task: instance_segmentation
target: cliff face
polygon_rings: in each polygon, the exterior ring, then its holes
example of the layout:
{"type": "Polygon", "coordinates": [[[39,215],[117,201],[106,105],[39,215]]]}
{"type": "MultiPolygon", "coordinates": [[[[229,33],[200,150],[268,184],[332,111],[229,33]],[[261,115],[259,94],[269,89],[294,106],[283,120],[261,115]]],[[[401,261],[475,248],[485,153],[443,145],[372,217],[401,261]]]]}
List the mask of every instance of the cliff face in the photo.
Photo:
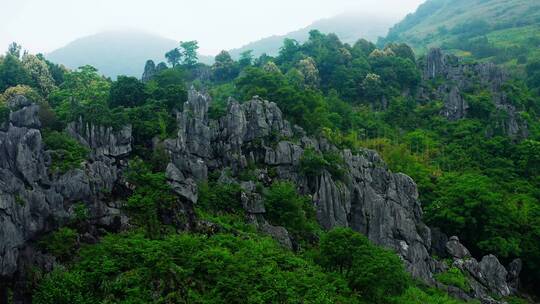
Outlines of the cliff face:
{"type": "Polygon", "coordinates": [[[466,64],[456,56],[444,54],[440,49],[432,49],[427,53],[423,67],[423,77],[425,82],[434,82],[435,86],[432,91],[426,90],[421,91],[420,97],[426,99],[438,99],[442,100],[444,104],[441,114],[450,120],[458,120],[466,117],[470,110],[470,106],[465,97],[466,93],[473,91],[477,85],[491,94],[491,100],[496,110],[505,113],[506,117],[499,122],[500,126],[504,133],[511,137],[518,138],[526,138],[528,134],[527,123],[519,116],[519,109],[509,101],[507,94],[504,92],[503,85],[510,79],[508,74],[501,68],[492,63],[484,63],[466,64]]]}
{"type": "Polygon", "coordinates": [[[0,279],[24,283],[25,266],[38,263],[40,267],[51,267],[52,260],[48,258],[42,259],[40,254],[27,246],[44,234],[57,228],[73,217],[75,203],[83,202],[89,210],[96,229],[103,227],[112,230],[118,230],[127,219],[121,215],[119,204],[108,197],[119,178],[121,167],[118,157],[127,155],[131,150],[131,129],[127,128],[118,134],[109,129],[86,125],[87,133],[77,133],[83,129],[75,122],[70,130],[74,136],[84,141],[93,151],[91,158],[79,169],[71,170],[63,174],[53,174],[49,168],[51,162],[50,151],[45,151],[38,115],[39,106],[32,103],[22,96],[17,96],[10,101],[12,112],[8,123],[0,133],[0,279]],[[96,140],[99,136],[103,140],[96,140]]]}
{"type": "MultiPolygon", "coordinates": [[[[433,247],[431,230],[422,222],[422,212],[416,185],[410,177],[390,172],[375,151],[364,150],[359,153],[338,149],[324,139],[308,137],[300,127],[292,126],[285,120],[276,104],[255,97],[244,103],[230,100],[226,115],[217,120],[208,119],[208,111],[211,101],[207,95],[191,90],[183,112],[177,113],[178,137],[165,141],[171,160],[166,171],[171,187],[187,205],[197,205],[197,182],[207,179],[209,172],[220,172],[220,182],[238,182],[243,187],[242,202],[249,220],[262,231],[271,235],[284,246],[294,248],[295,242],[284,227],[274,227],[264,219],[265,210],[261,195],[257,193],[254,181],[240,182],[238,175],[249,166],[255,170],[257,181],[269,186],[275,179],[292,180],[301,193],[311,196],[320,224],[327,229],[339,226],[347,226],[366,235],[375,243],[394,250],[403,260],[408,270],[416,277],[434,285],[433,274],[447,269],[446,265],[431,258],[432,247],[441,249],[454,258],[454,264],[470,273],[475,286],[471,292],[454,292],[462,298],[475,297],[491,301],[490,294],[506,295],[512,292],[519,272],[519,260],[507,271],[494,256],[484,257],[480,263],[468,257],[468,253],[454,237],[447,243],[444,235],[438,233],[433,247]],[[338,177],[325,170],[317,176],[307,177],[301,173],[301,158],[306,149],[337,153],[344,159],[344,174],[338,177]]],[[[89,209],[94,229],[103,228],[114,231],[125,227],[128,220],[111,192],[123,184],[122,171],[131,149],[131,128],[128,126],[118,131],[77,121],[69,125],[66,132],[93,151],[82,167],[60,175],[49,172],[50,156],[43,146],[38,115],[38,106],[18,97],[22,103],[13,108],[9,123],[0,134],[0,249],[0,274],[5,282],[24,282],[24,265],[32,264],[49,269],[54,261],[43,256],[30,245],[42,235],[56,228],[71,218],[75,202],[84,202],[89,209]]]]}
{"type": "Polygon", "coordinates": [[[471,277],[471,291],[448,290],[459,297],[465,299],[477,298],[486,303],[497,303],[491,296],[506,296],[514,292],[520,267],[520,260],[514,261],[510,268],[511,276],[495,257],[490,255],[477,262],[459,242],[456,236],[449,239],[438,231],[432,247],[432,231],[422,221],[422,212],[416,185],[410,177],[390,172],[375,151],[364,150],[354,155],[350,150],[339,150],[323,138],[319,139],[308,137],[300,127],[289,125],[275,104],[256,97],[242,104],[230,99],[226,115],[217,121],[208,119],[207,112],[211,101],[209,96],[192,90],[182,112],[177,115],[179,131],[176,139],[167,141],[167,147],[172,159],[167,171],[171,184],[178,194],[196,205],[197,199],[196,183],[207,178],[208,172],[221,171],[221,182],[239,182],[245,190],[242,197],[245,210],[252,221],[262,231],[270,234],[283,245],[290,247],[295,243],[284,228],[271,226],[264,219],[264,204],[254,189],[254,182],[240,182],[238,174],[249,166],[255,166],[257,181],[268,186],[275,179],[293,181],[302,193],[311,197],[316,210],[319,223],[326,229],[341,226],[349,227],[364,234],[375,243],[394,250],[402,259],[413,276],[431,284],[436,284],[434,274],[447,270],[450,265],[434,260],[431,256],[437,246],[443,250],[437,254],[453,259],[452,265],[461,269],[471,277]],[[307,148],[320,152],[333,152],[342,155],[345,165],[345,173],[339,178],[326,171],[315,177],[305,177],[300,170],[301,158],[307,148]],[[456,253],[456,247],[467,254],[456,253]]]}

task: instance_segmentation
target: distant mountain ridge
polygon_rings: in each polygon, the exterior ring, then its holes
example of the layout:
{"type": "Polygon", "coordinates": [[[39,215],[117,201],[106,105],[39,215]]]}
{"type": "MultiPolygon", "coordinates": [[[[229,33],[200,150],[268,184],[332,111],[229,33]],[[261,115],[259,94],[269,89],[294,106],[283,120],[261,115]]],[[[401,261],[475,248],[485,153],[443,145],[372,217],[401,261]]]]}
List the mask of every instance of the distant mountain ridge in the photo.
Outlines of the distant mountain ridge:
{"type": "MultiPolygon", "coordinates": [[[[126,31],[114,31],[104,32],[93,35],[80,38],[59,49],[47,54],[46,57],[51,61],[62,64],[69,68],[74,69],[87,64],[96,67],[103,75],[114,78],[120,75],[124,75],[138,77],[142,75],[145,63],[149,58],[157,62],[165,61],[164,54],[168,51],[178,46],[178,41],[162,37],[154,34],[132,30],[126,31]]],[[[207,56],[200,56],[201,62],[207,62],[212,59],[207,56]]]]}
{"type": "MultiPolygon", "coordinates": [[[[62,64],[69,68],[74,69],[88,64],[97,68],[103,75],[114,78],[120,75],[140,77],[143,72],[145,62],[150,58],[157,63],[165,60],[164,53],[179,45],[177,41],[141,31],[130,30],[128,31],[114,31],[104,32],[80,38],[46,55],[49,60],[62,64]]],[[[379,16],[358,12],[349,12],[325,19],[319,20],[304,28],[282,35],[276,35],[259,40],[229,51],[232,57],[238,59],[241,53],[247,50],[253,50],[253,55],[257,57],[264,53],[271,55],[277,55],[284,39],[289,38],[304,42],[308,39],[310,31],[316,29],[324,33],[335,33],[343,42],[352,44],[361,38],[375,42],[380,37],[385,35],[390,27],[397,21],[392,18],[379,16]]],[[[213,56],[199,55],[199,61],[208,64],[213,62],[213,56]]]]}
{"type": "Polygon", "coordinates": [[[278,54],[279,50],[283,43],[283,40],[287,38],[294,39],[302,43],[308,39],[310,31],[316,29],[324,33],[335,33],[343,42],[351,44],[362,38],[375,42],[380,36],[385,36],[391,26],[398,21],[391,17],[377,16],[360,12],[349,12],[325,19],[319,20],[304,28],[282,35],[274,35],[248,44],[237,49],[230,50],[230,53],[233,58],[238,58],[242,52],[249,50],[253,50],[253,55],[257,57],[264,53],[274,56],[278,54]]]}

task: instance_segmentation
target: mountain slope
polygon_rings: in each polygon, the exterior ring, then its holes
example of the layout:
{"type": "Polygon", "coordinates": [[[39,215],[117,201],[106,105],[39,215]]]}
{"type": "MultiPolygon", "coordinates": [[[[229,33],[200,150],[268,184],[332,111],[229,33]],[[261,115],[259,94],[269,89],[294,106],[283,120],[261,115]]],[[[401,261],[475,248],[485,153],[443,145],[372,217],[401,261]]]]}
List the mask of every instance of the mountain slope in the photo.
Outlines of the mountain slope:
{"type": "MultiPolygon", "coordinates": [[[[136,31],[113,31],[100,33],[75,40],[64,47],[56,50],[46,55],[48,59],[54,62],[62,64],[73,69],[88,64],[94,66],[103,74],[113,78],[119,75],[124,75],[140,77],[143,72],[144,64],[149,58],[159,62],[165,60],[164,55],[168,50],[178,46],[178,42],[152,34],[136,31]]],[[[201,62],[209,59],[205,57],[200,57],[201,62]]]]}
{"type": "MultiPolygon", "coordinates": [[[[380,44],[391,42],[405,42],[409,44],[418,52],[423,53],[430,47],[440,47],[463,56],[470,56],[480,59],[489,58],[499,63],[517,63],[512,61],[520,56],[529,57],[538,55],[538,45],[540,41],[540,3],[535,0],[428,0],[414,13],[409,15],[402,21],[391,28],[387,37],[379,41],[380,44]]],[[[519,61],[523,64],[523,58],[519,61]]]]}
{"type": "Polygon", "coordinates": [[[234,58],[238,58],[241,53],[247,50],[253,50],[253,55],[258,56],[264,53],[271,55],[277,55],[284,39],[288,38],[297,40],[302,43],[308,39],[310,31],[316,29],[324,33],[336,33],[342,41],[351,44],[362,38],[375,42],[377,38],[385,35],[392,24],[396,21],[389,17],[375,16],[357,12],[352,12],[338,15],[334,17],[317,21],[306,27],[283,35],[277,35],[265,38],[248,44],[240,48],[231,50],[230,53],[234,58]]]}

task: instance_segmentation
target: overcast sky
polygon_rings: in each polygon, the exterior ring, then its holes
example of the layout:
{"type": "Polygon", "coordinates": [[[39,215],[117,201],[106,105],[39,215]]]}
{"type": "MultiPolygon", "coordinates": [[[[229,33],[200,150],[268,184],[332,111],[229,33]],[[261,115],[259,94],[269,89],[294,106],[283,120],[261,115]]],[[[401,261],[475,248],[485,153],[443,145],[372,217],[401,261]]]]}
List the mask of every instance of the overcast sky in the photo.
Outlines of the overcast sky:
{"type": "Polygon", "coordinates": [[[16,41],[33,53],[41,52],[46,53],[62,46],[77,38],[106,30],[127,29],[140,29],[176,40],[198,40],[201,53],[212,55],[223,49],[231,49],[270,35],[286,33],[308,25],[316,20],[333,16],[340,13],[360,10],[377,15],[394,17],[397,21],[414,10],[423,0],[188,0],[0,0],[0,54],[11,41],[16,41]]]}

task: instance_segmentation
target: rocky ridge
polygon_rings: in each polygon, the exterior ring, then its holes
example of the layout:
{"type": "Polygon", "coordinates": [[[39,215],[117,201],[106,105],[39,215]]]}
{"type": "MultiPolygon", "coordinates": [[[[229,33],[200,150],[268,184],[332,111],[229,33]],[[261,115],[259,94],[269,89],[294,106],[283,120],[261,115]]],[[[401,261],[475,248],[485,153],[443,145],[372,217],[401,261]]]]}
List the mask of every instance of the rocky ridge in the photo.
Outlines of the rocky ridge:
{"type": "Polygon", "coordinates": [[[456,56],[443,53],[441,49],[434,48],[427,53],[423,63],[423,79],[425,83],[433,83],[435,87],[431,90],[425,88],[419,92],[420,98],[426,100],[441,99],[444,104],[440,114],[452,121],[466,118],[470,110],[470,106],[466,99],[466,93],[474,89],[474,86],[479,85],[491,94],[492,101],[496,109],[506,114],[506,118],[501,121],[499,126],[507,136],[518,138],[526,138],[528,134],[527,124],[519,115],[520,110],[508,100],[508,96],[504,91],[503,86],[510,78],[505,70],[490,62],[469,64],[456,56]]]}
{"type": "MultiPolygon", "coordinates": [[[[119,231],[128,219],[121,214],[120,203],[111,199],[107,194],[111,193],[119,179],[122,163],[121,157],[128,155],[131,150],[131,127],[127,127],[118,133],[108,129],[88,124],[83,127],[81,121],[70,125],[68,132],[92,149],[93,153],[80,169],[71,170],[63,174],[52,172],[49,168],[51,161],[50,151],[45,151],[38,114],[39,107],[22,96],[16,96],[8,102],[12,110],[7,126],[0,133],[0,282],[8,282],[12,285],[25,284],[25,266],[35,264],[49,270],[55,260],[50,257],[45,258],[30,245],[45,234],[57,228],[73,218],[75,203],[83,202],[90,212],[95,230],[105,228],[111,231],[119,231]],[[88,132],[79,133],[85,128],[88,132]]],[[[17,293],[18,290],[24,293],[25,287],[14,288],[14,301],[24,304],[26,295],[17,293]]]]}
{"type": "MultiPolygon", "coordinates": [[[[197,183],[206,180],[210,172],[219,172],[221,182],[238,182],[243,189],[242,200],[248,219],[262,231],[272,236],[285,247],[294,248],[298,245],[285,228],[273,226],[264,219],[264,203],[254,181],[240,182],[238,176],[242,171],[253,167],[257,182],[268,185],[275,179],[292,180],[300,192],[311,197],[316,210],[318,222],[326,229],[341,226],[347,226],[366,235],[375,243],[394,250],[402,259],[413,276],[434,285],[434,274],[447,270],[449,266],[430,257],[435,250],[443,250],[454,259],[452,263],[469,275],[472,289],[468,292],[455,290],[456,295],[463,298],[478,298],[487,303],[498,303],[490,295],[506,296],[516,291],[521,263],[515,260],[506,270],[494,256],[487,256],[476,262],[454,236],[447,242],[443,233],[432,234],[431,229],[422,222],[422,212],[416,185],[410,177],[390,172],[375,151],[365,150],[354,153],[349,150],[340,150],[323,138],[308,137],[302,129],[287,122],[276,104],[256,97],[242,104],[230,99],[225,116],[216,121],[208,118],[211,99],[206,94],[191,90],[182,112],[177,113],[178,132],[176,138],[167,140],[165,145],[171,159],[166,172],[171,187],[187,205],[196,205],[198,200],[197,183]],[[300,170],[301,159],[306,148],[325,153],[338,153],[344,160],[345,173],[341,177],[324,170],[319,176],[306,177],[300,170]]],[[[9,102],[12,109],[9,123],[0,134],[0,278],[12,286],[25,283],[25,265],[37,265],[50,270],[55,260],[44,256],[31,245],[36,239],[60,226],[73,216],[75,203],[82,202],[88,207],[94,229],[119,230],[127,226],[128,219],[122,212],[120,202],[111,194],[115,187],[123,187],[122,172],[131,149],[131,127],[115,130],[78,121],[69,124],[65,131],[92,150],[90,157],[80,168],[60,174],[50,172],[50,156],[43,146],[37,107],[22,96],[18,96],[9,102]]],[[[15,299],[24,299],[24,295],[15,295],[15,299]]]]}
{"type": "MultiPolygon", "coordinates": [[[[434,274],[448,270],[448,265],[431,258],[433,252],[431,229],[422,222],[422,212],[416,185],[409,176],[390,172],[378,154],[370,150],[364,150],[354,153],[349,150],[339,150],[325,139],[308,137],[300,127],[291,125],[285,120],[276,104],[256,97],[244,103],[230,99],[225,116],[216,121],[208,119],[208,109],[212,100],[206,94],[191,90],[183,111],[177,117],[179,129],[177,138],[165,142],[172,160],[167,169],[167,173],[173,187],[180,196],[197,203],[196,183],[207,179],[208,172],[220,171],[220,182],[239,182],[244,190],[242,201],[249,218],[260,230],[270,234],[286,247],[294,247],[295,243],[284,228],[271,226],[264,218],[264,205],[252,182],[240,182],[238,176],[241,171],[254,166],[256,181],[268,186],[274,179],[294,181],[301,193],[312,197],[319,223],[326,229],[341,226],[349,227],[364,234],[376,244],[392,249],[400,256],[413,276],[431,284],[436,284],[434,274]],[[337,177],[326,171],[315,177],[307,177],[300,173],[301,158],[307,148],[323,153],[330,152],[341,154],[347,170],[343,177],[337,177]]],[[[515,274],[509,277],[508,272],[494,256],[490,255],[477,262],[455,236],[449,239],[438,231],[437,238],[444,243],[444,255],[452,257],[455,265],[464,271],[469,278],[471,290],[453,293],[464,299],[478,298],[487,303],[498,303],[492,296],[504,297],[513,293],[518,283],[515,273],[519,273],[521,262],[516,259],[509,268],[515,274]]],[[[452,287],[438,286],[451,291],[452,287]]]]}

